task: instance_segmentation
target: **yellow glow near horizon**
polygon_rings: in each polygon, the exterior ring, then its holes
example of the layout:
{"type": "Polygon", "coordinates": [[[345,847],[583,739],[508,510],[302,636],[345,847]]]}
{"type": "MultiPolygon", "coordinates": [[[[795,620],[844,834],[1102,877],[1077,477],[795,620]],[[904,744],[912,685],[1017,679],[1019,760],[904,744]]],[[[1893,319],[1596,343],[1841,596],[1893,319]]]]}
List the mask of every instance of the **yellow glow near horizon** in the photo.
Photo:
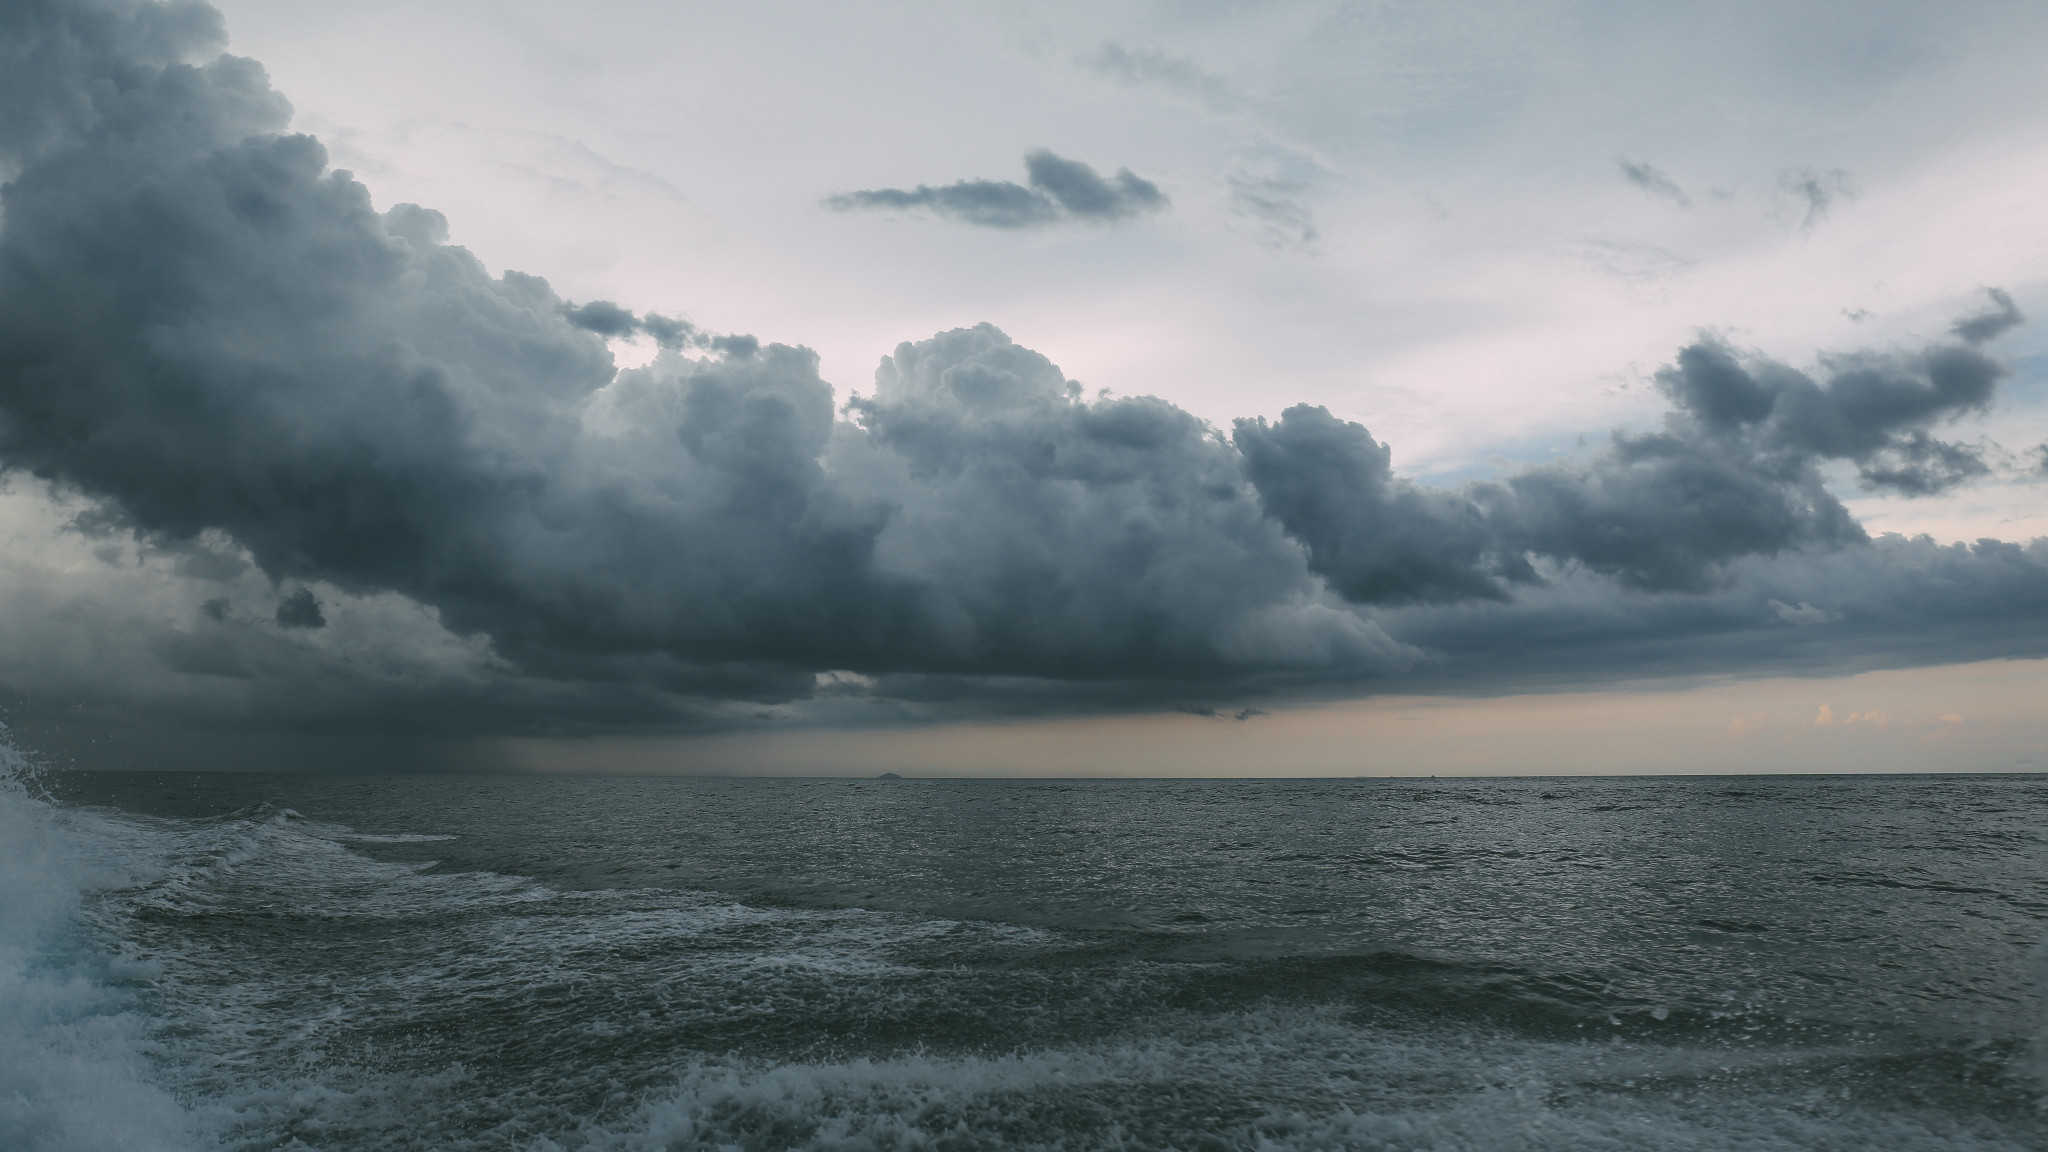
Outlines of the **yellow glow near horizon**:
{"type": "Polygon", "coordinates": [[[1246,777],[1798,772],[2030,771],[2048,766],[2048,660],[2014,660],[1812,679],[1784,678],[1636,685],[1609,690],[1484,698],[1394,696],[1286,707],[1240,722],[1177,713],[939,724],[923,727],[766,729],[698,737],[505,740],[495,745],[499,762],[533,772],[795,775],[995,777],[1246,777]]]}

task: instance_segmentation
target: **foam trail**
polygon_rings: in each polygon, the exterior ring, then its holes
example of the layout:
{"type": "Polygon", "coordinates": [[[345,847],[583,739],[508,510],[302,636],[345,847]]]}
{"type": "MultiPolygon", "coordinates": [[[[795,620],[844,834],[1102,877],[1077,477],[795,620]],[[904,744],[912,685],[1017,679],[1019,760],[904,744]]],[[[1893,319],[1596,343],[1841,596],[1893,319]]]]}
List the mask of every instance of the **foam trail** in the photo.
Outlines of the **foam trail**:
{"type": "Polygon", "coordinates": [[[129,879],[104,861],[120,854],[111,837],[96,844],[92,816],[56,808],[33,795],[33,767],[0,733],[0,1147],[13,1152],[178,1152],[200,1146],[195,1120],[169,1095],[151,1083],[147,1029],[121,985],[145,973],[133,963],[91,948],[81,916],[88,893],[129,879]]]}
{"type": "Polygon", "coordinates": [[[1797,1064],[1802,1054],[1577,1043],[1524,1043],[1485,1033],[1408,1035],[1345,1023],[1339,1013],[1265,1011],[1228,1018],[1189,1030],[1064,1049],[946,1058],[915,1054],[887,1060],[761,1065],[710,1062],[684,1070],[671,1094],[650,1096],[628,1115],[532,1144],[532,1152],[659,1152],[688,1147],[795,1147],[821,1149],[1032,1147],[1045,1149],[1254,1148],[1283,1152],[1348,1148],[1506,1152],[1596,1148],[1722,1150],[1887,1148],[1923,1152],[2003,1152],[2016,1147],[2000,1134],[1940,1114],[1836,1104],[1802,1085],[1771,1087],[1773,1073],[1797,1064]],[[1638,1083],[1686,1081],[1690,1092],[1638,1092],[1638,1083]]]}

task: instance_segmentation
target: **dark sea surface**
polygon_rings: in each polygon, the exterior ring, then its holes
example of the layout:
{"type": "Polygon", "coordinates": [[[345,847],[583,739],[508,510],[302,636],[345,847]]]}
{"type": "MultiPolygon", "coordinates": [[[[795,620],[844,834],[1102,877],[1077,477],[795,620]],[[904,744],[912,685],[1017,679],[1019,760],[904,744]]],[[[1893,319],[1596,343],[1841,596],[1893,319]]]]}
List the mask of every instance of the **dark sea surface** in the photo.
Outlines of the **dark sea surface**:
{"type": "Polygon", "coordinates": [[[124,1149],[1514,1149],[2048,1149],[2041,982],[2048,925],[2048,779],[2036,776],[1134,782],[18,774],[0,790],[0,1147],[12,1152],[124,1149]]]}

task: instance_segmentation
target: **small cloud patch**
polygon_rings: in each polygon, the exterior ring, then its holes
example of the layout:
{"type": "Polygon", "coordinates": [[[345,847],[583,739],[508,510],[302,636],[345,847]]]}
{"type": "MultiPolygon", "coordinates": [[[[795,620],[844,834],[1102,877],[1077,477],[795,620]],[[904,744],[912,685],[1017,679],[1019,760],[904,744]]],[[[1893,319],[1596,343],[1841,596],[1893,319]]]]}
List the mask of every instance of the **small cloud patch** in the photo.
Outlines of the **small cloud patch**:
{"type": "Polygon", "coordinates": [[[1198,102],[1213,112],[1228,113],[1242,110],[1244,102],[1224,78],[1183,57],[1173,56],[1154,49],[1129,48],[1114,42],[1104,42],[1098,49],[1079,58],[1079,65],[1128,86],[1152,86],[1198,102]]]}
{"type": "Polygon", "coordinates": [[[1994,287],[1984,290],[1991,304],[1984,310],[1959,319],[1952,324],[1951,332],[1969,345],[1980,345],[2023,323],[2024,318],[2009,294],[2002,289],[1994,287]]]}
{"type": "Polygon", "coordinates": [[[1803,207],[1799,228],[1802,232],[1813,230],[1840,202],[1856,197],[1858,190],[1848,173],[1842,169],[1818,170],[1811,167],[1781,171],[1779,181],[1780,191],[1803,207]]]}
{"type": "Polygon", "coordinates": [[[1320,234],[1312,213],[1296,197],[1306,188],[1302,183],[1269,178],[1239,171],[1229,177],[1231,212],[1255,225],[1255,237],[1262,246],[1272,249],[1305,249],[1314,245],[1320,234]]]}
{"type": "Polygon", "coordinates": [[[1647,163],[1631,161],[1619,156],[1616,161],[1622,177],[1647,195],[1666,200],[1681,207],[1691,207],[1692,199],[1677,182],[1664,172],[1647,163]]]}
{"type": "Polygon", "coordinates": [[[1106,178],[1088,164],[1060,156],[1046,149],[1037,149],[1025,154],[1027,185],[1008,181],[965,180],[942,186],[919,185],[912,189],[883,188],[842,193],[825,199],[824,206],[835,211],[877,210],[892,211],[923,211],[973,226],[1009,230],[1033,229],[1069,222],[1110,223],[1166,209],[1170,201],[1156,185],[1123,168],[1106,178]]]}
{"type": "Polygon", "coordinates": [[[564,303],[561,309],[563,317],[573,326],[609,339],[628,339],[645,334],[663,348],[711,347],[718,339],[700,331],[687,321],[649,312],[640,316],[610,301],[597,300],[578,305],[564,303]]]}

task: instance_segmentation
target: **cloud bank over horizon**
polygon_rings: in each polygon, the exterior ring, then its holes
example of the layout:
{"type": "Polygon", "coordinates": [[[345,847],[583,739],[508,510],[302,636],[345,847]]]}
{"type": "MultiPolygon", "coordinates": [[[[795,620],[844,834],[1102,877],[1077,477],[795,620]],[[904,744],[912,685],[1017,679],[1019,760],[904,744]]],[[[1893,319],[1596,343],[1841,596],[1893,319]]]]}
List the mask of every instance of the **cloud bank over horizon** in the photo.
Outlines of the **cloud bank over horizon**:
{"type": "MultiPolygon", "coordinates": [[[[185,722],[504,733],[1054,710],[1208,707],[1278,694],[1429,690],[1506,692],[1668,674],[1852,670],[2048,654],[2048,540],[1954,546],[1868,534],[1828,487],[1830,468],[1902,497],[1947,492],[2005,466],[1992,446],[1941,439],[1944,424],[1992,405],[2007,368],[1984,347],[2023,319],[2001,290],[1926,347],[1834,353],[1806,372],[1705,333],[1654,375],[1671,408],[1656,431],[1618,432],[1582,454],[1451,489],[1405,480],[1367,427],[1307,403],[1220,429],[1157,397],[1089,396],[1051,361],[984,323],[897,345],[866,392],[837,398],[810,350],[558,294],[539,276],[489,273],[431,209],[404,203],[382,211],[312,136],[289,133],[290,109],[255,62],[221,55],[221,19],[206,5],[32,0],[0,21],[0,460],[107,569],[67,580],[18,557],[0,592],[14,600],[0,685],[12,698],[153,711],[185,722]],[[618,370],[606,341],[640,334],[661,347],[651,364],[618,370]]],[[[857,192],[843,207],[918,207],[996,229],[1125,217],[1165,206],[1156,186],[1039,151],[1026,156],[1030,182],[857,192]]],[[[1847,189],[1815,175],[1799,186],[1812,221],[1847,189]]],[[[1654,194],[1662,173],[1623,174],[1654,194]]]]}

